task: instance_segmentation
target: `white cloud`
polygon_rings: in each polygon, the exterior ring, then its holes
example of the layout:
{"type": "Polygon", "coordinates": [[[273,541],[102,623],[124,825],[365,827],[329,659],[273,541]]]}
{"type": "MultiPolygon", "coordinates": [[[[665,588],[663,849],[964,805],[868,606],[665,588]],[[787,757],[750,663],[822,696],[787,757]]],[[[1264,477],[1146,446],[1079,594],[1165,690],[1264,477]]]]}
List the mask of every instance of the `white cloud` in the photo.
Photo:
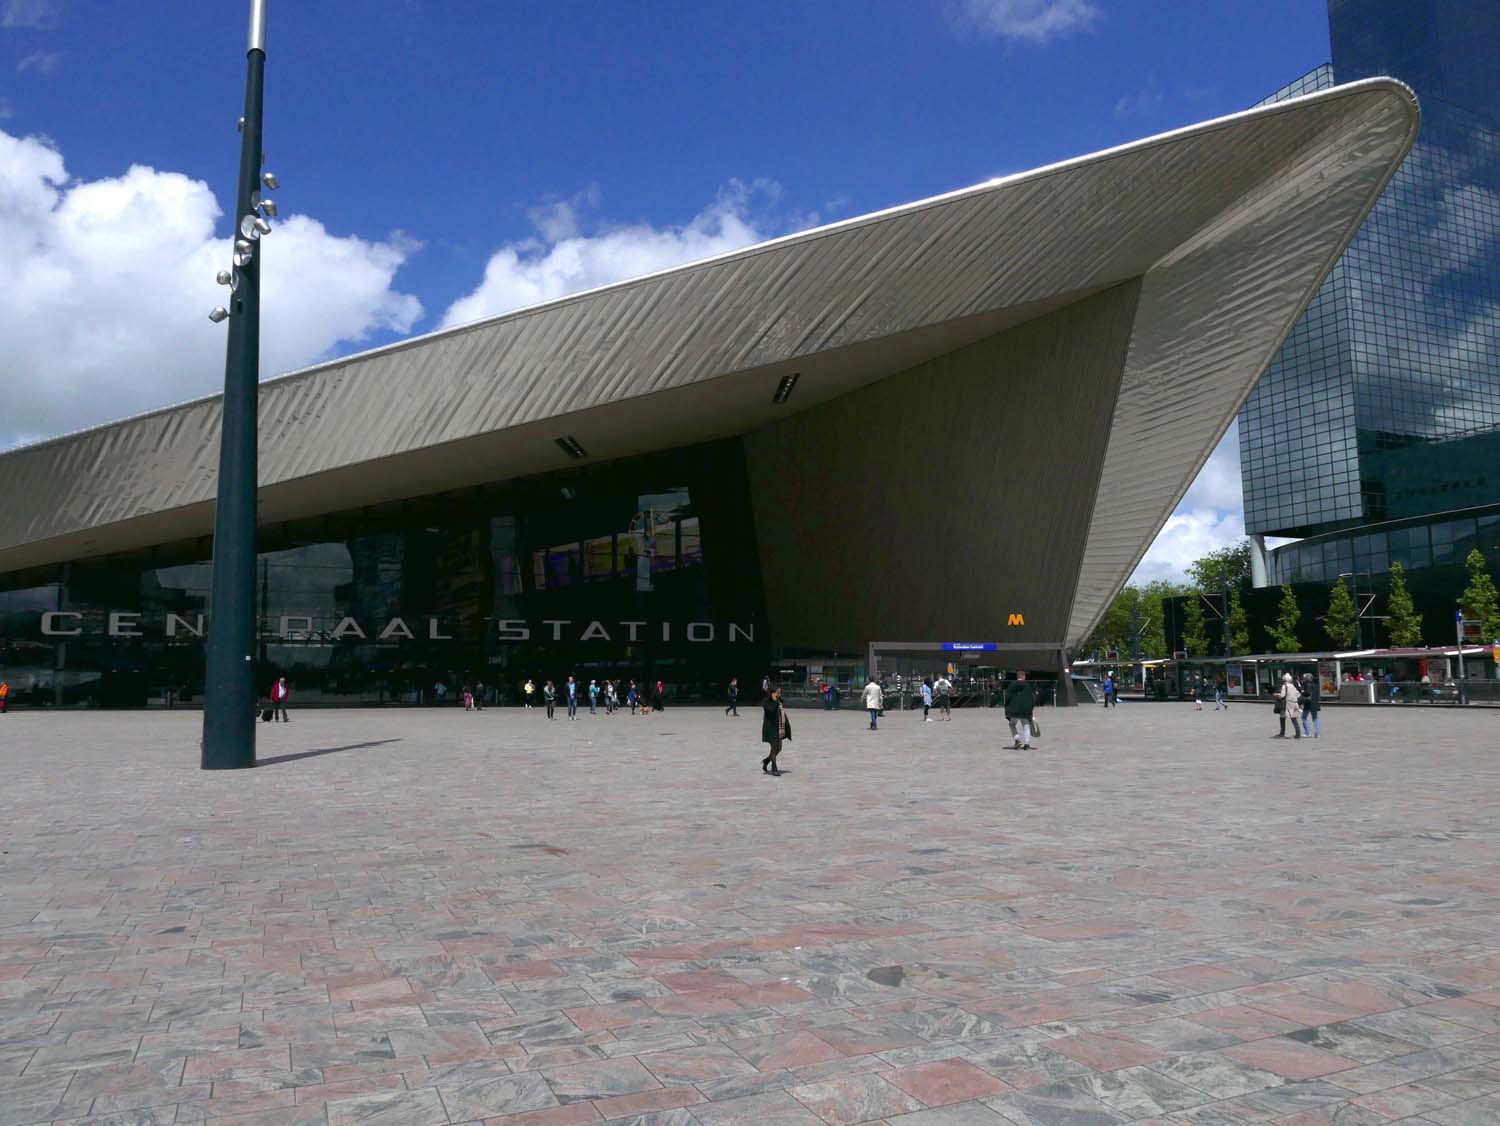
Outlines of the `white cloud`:
{"type": "Polygon", "coordinates": [[[1244,537],[1243,514],[1238,511],[1180,507],[1169,519],[1131,578],[1132,583],[1143,583],[1158,579],[1167,579],[1177,582],[1186,581],[1186,566],[1210,552],[1236,543],[1244,537]]]}
{"type": "Polygon", "coordinates": [[[1041,44],[1051,39],[1089,30],[1099,15],[1099,9],[1088,0],[960,0],[958,10],[961,21],[989,35],[1041,44]]]}
{"type": "Polygon", "coordinates": [[[1221,440],[1144,557],[1130,581],[1138,583],[1159,579],[1185,582],[1187,566],[1209,552],[1238,542],[1244,535],[1243,504],[1238,442],[1238,424],[1236,420],[1221,440]]]}
{"type": "MultiPolygon", "coordinates": [[[[206,184],[177,173],[135,165],[119,177],[71,182],[60,152],[42,138],[18,138],[0,130],[0,339],[5,342],[0,374],[4,406],[0,448],[18,443],[23,436],[52,435],[213,392],[222,386],[225,329],[206,320],[208,309],[226,298],[213,275],[229,261],[229,239],[214,236],[220,206],[206,184]]],[[[360,341],[376,330],[408,332],[423,311],[417,299],[392,289],[393,276],[416,246],[398,233],[381,242],[332,235],[316,219],[293,214],[268,237],[264,251],[262,373],[269,376],[328,357],[341,344],[360,341]]]]}
{"type": "Polygon", "coordinates": [[[3,0],[0,4],[0,28],[48,29],[56,26],[59,13],[59,5],[53,0],[3,0]]]}
{"type": "Polygon", "coordinates": [[[62,52],[50,51],[38,51],[21,58],[17,65],[17,72],[22,73],[33,71],[45,75],[54,73],[58,69],[63,57],[62,52]]]}
{"type": "Polygon", "coordinates": [[[1154,86],[1149,86],[1131,94],[1126,94],[1117,99],[1112,111],[1114,118],[1121,119],[1144,114],[1156,108],[1163,100],[1160,90],[1154,86]]]}
{"type": "MultiPolygon", "coordinates": [[[[647,223],[599,227],[593,234],[585,234],[589,211],[600,202],[596,185],[566,200],[550,202],[529,212],[539,237],[501,246],[488,260],[483,280],[474,291],[453,303],[443,316],[444,327],[461,324],[744,247],[769,237],[768,226],[785,227],[763,213],[781,194],[777,183],[760,179],[747,184],[734,179],[722,189],[715,201],[682,226],[655,227],[647,223]]],[[[816,216],[801,216],[792,221],[798,226],[816,222],[816,216]]]]}

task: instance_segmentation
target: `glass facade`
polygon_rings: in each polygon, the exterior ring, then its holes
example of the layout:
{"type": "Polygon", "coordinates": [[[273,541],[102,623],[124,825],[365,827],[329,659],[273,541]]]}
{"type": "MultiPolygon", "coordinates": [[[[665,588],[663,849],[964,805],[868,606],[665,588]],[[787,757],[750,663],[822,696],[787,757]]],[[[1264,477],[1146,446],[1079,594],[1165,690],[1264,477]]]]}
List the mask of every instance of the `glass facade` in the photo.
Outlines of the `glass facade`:
{"type": "MultiPolygon", "coordinates": [[[[265,686],[285,674],[301,703],[432,702],[437,695],[455,701],[465,686],[484,685],[484,698],[515,702],[521,681],[614,679],[667,684],[674,699],[719,698],[730,675],[757,684],[767,664],[764,609],[741,445],[736,439],[263,529],[259,561],[261,634],[258,679],[265,686]]],[[[196,701],[203,688],[203,632],[209,608],[209,543],[197,540],[137,555],[85,561],[22,575],[0,576],[0,665],[21,702],[111,706],[196,701]]]]}
{"type": "Polygon", "coordinates": [[[1281,547],[1272,554],[1270,584],[1330,583],[1342,574],[1380,574],[1399,562],[1406,571],[1437,566],[1462,566],[1469,552],[1477,548],[1489,559],[1500,558],[1500,512],[1486,512],[1476,515],[1451,516],[1420,523],[1363,528],[1328,534],[1281,547]]]}
{"type": "Polygon", "coordinates": [[[1337,529],[1500,502],[1500,317],[1500,0],[1450,0],[1440,5],[1410,0],[1331,0],[1329,7],[1333,60],[1269,98],[1275,101],[1341,82],[1389,73],[1413,85],[1422,103],[1422,128],[1417,144],[1241,410],[1239,431],[1247,532],[1306,537],[1337,529]]]}

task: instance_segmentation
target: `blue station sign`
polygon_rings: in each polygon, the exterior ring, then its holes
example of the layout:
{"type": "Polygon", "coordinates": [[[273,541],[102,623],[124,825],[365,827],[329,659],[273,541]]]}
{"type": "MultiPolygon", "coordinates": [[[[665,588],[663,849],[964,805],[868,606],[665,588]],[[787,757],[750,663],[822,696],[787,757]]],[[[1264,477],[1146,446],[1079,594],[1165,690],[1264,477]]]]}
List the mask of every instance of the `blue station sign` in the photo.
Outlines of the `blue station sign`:
{"type": "Polygon", "coordinates": [[[997,642],[949,642],[942,644],[942,650],[947,651],[993,651],[997,649],[997,642]]]}

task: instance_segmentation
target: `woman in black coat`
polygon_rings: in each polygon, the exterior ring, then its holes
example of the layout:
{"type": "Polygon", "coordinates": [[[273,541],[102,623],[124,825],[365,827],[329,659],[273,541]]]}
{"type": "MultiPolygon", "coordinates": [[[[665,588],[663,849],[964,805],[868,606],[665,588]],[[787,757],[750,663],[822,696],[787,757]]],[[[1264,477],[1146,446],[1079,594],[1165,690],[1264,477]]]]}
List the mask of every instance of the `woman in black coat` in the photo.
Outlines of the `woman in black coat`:
{"type": "Polygon", "coordinates": [[[763,701],[762,741],[770,745],[770,752],[762,761],[762,771],[779,777],[782,773],[777,767],[777,757],[781,751],[783,742],[792,740],[790,725],[781,701],[781,692],[779,687],[773,687],[763,701]]]}

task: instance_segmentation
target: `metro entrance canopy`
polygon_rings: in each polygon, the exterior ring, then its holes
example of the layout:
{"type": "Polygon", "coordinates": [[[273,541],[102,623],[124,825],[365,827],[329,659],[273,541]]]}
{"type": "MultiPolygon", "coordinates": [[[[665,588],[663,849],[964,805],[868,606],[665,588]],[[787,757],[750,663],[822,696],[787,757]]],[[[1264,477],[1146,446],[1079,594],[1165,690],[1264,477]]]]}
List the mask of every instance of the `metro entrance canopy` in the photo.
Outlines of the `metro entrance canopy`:
{"type": "MultiPolygon", "coordinates": [[[[879,638],[981,638],[1060,666],[1060,653],[1085,639],[1215,445],[1269,359],[1409,149],[1419,118],[1410,90],[1378,78],[1284,102],[307,369],[266,382],[261,395],[261,548],[266,557],[263,663],[311,678],[342,667],[346,686],[399,668],[541,672],[587,658],[620,669],[653,663],[751,675],[768,656],[862,651],[879,638]],[[681,628],[625,641],[626,621],[738,623],[694,644],[681,628]],[[375,638],[370,631],[393,619],[441,619],[441,637],[375,638]],[[575,622],[552,638],[551,625],[504,637],[496,622],[575,622]],[[610,641],[568,639],[598,620],[610,641]],[[298,617],[296,637],[277,634],[278,615],[298,617]],[[330,637],[346,617],[362,627],[330,637]]],[[[213,511],[220,400],[210,397],[0,455],[0,632],[46,648],[40,613],[77,613],[60,668],[118,670],[124,646],[148,680],[168,640],[156,629],[139,638],[108,629],[109,614],[211,615],[201,583],[213,511]]],[[[174,677],[191,685],[195,658],[179,655],[174,677]]]]}

